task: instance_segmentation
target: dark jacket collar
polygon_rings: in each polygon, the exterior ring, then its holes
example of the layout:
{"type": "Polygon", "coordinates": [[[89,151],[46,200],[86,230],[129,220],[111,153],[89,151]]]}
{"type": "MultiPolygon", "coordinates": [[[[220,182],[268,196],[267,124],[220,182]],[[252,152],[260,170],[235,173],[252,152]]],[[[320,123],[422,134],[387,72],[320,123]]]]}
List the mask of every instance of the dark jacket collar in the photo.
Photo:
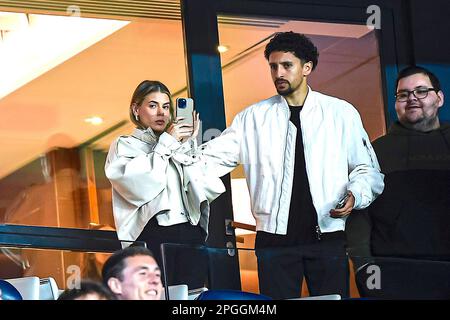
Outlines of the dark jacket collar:
{"type": "Polygon", "coordinates": [[[397,121],[391,125],[389,129],[389,134],[396,135],[420,136],[427,135],[443,134],[447,133],[450,129],[450,124],[448,123],[441,123],[440,127],[434,130],[429,131],[427,132],[423,132],[407,128],[404,126],[398,121],[397,121]]]}

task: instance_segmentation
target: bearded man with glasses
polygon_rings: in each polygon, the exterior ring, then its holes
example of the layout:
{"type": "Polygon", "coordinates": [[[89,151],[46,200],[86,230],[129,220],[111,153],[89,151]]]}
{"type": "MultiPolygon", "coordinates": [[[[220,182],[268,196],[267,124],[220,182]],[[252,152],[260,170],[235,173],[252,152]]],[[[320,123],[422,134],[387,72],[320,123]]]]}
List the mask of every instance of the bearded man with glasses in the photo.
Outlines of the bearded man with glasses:
{"type": "Polygon", "coordinates": [[[440,88],[439,80],[429,71],[419,72],[425,69],[414,67],[410,67],[401,72],[399,76],[405,74],[402,78],[398,78],[397,83],[396,103],[395,107],[399,120],[400,124],[409,129],[422,132],[428,132],[440,128],[440,124],[438,116],[438,110],[444,105],[444,95],[440,88]],[[413,74],[410,72],[418,72],[413,74]]]}
{"type": "Polygon", "coordinates": [[[385,188],[383,194],[372,203],[368,210],[372,226],[371,231],[371,251],[374,257],[373,263],[380,267],[381,290],[367,290],[367,283],[361,277],[367,276],[367,267],[358,273],[360,290],[365,291],[364,295],[392,299],[450,299],[450,125],[441,123],[438,114],[439,109],[444,106],[444,96],[438,79],[432,72],[420,67],[412,66],[400,71],[397,80],[395,107],[398,119],[389,130],[388,134],[376,140],[373,144],[382,171],[385,175],[385,188]]]}

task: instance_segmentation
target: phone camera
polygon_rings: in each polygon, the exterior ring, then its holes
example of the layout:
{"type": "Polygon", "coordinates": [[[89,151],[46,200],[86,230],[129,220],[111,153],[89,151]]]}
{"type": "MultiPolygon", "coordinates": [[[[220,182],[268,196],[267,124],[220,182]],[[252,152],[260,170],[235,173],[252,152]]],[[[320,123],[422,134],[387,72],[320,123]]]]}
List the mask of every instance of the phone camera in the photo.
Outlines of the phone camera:
{"type": "Polygon", "coordinates": [[[182,109],[186,108],[186,99],[182,98],[181,98],[179,99],[178,100],[178,108],[182,109]]]}

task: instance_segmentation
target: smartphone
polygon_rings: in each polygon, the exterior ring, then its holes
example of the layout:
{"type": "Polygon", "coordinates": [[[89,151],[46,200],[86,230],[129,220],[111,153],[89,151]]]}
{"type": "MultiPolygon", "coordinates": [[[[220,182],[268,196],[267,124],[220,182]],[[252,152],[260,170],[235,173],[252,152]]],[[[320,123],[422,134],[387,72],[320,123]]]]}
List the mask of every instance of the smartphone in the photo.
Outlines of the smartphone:
{"type": "Polygon", "coordinates": [[[344,197],[340,199],[335,208],[335,209],[339,209],[343,208],[349,197],[349,196],[348,192],[344,197]]]}
{"type": "Polygon", "coordinates": [[[176,101],[176,117],[184,117],[184,119],[180,121],[182,122],[180,123],[185,123],[191,125],[193,125],[194,121],[193,113],[194,109],[194,103],[192,98],[177,98],[176,101]]]}

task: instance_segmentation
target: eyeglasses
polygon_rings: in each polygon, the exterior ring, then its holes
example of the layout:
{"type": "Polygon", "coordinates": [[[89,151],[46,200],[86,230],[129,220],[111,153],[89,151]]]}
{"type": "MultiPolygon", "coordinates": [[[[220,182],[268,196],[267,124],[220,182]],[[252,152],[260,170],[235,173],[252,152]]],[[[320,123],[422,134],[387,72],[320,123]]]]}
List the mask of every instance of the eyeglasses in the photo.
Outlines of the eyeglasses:
{"type": "Polygon", "coordinates": [[[410,91],[406,90],[405,90],[398,92],[397,92],[395,96],[397,101],[401,102],[405,102],[408,100],[409,96],[411,93],[418,99],[423,99],[427,97],[429,91],[437,91],[433,88],[420,87],[410,91]]]}

